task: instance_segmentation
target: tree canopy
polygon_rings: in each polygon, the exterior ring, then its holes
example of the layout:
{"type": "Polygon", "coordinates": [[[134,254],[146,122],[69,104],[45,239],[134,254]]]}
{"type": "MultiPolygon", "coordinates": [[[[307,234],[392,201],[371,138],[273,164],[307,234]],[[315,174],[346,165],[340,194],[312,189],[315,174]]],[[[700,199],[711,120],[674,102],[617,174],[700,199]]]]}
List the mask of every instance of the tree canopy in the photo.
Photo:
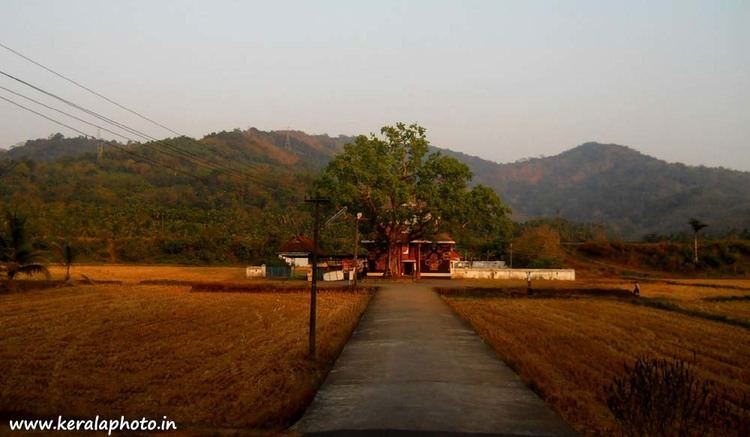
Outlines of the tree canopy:
{"type": "MultiPolygon", "coordinates": [[[[398,242],[431,237],[442,230],[467,235],[466,243],[475,245],[488,239],[495,241],[510,230],[509,210],[491,189],[481,186],[469,189],[468,184],[473,176],[468,167],[454,158],[430,151],[425,129],[419,125],[398,123],[394,126],[386,126],[381,129],[381,135],[358,136],[353,143],[345,145],[343,153],[335,157],[324,170],[317,184],[320,194],[330,197],[337,206],[346,206],[351,213],[363,212],[363,233],[393,248],[398,242]]],[[[471,249],[482,251],[477,246],[471,249]]]]}

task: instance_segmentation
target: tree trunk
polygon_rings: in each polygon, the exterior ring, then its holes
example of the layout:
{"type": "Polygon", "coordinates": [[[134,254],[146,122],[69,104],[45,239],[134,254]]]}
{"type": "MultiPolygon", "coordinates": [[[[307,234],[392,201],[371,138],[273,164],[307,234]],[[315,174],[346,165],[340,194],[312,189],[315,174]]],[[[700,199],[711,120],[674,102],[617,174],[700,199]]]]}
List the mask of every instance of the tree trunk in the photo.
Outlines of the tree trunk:
{"type": "Polygon", "coordinates": [[[67,264],[66,269],[66,275],[65,280],[66,282],[70,280],[70,271],[71,265],[69,264],[67,264]]]}
{"type": "Polygon", "coordinates": [[[387,245],[387,250],[385,268],[383,275],[384,278],[391,278],[392,276],[391,262],[392,262],[393,243],[392,243],[389,238],[387,245]]]}
{"type": "Polygon", "coordinates": [[[694,262],[696,265],[699,261],[698,254],[698,234],[696,231],[694,234],[694,262]]]}

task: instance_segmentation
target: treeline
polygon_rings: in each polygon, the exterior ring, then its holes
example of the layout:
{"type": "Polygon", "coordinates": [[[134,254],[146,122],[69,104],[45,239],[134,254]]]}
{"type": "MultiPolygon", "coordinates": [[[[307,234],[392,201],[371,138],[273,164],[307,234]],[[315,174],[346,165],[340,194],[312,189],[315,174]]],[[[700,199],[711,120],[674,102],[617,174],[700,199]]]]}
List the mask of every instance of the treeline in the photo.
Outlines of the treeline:
{"type": "MultiPolygon", "coordinates": [[[[304,203],[305,191],[315,177],[313,171],[258,158],[253,163],[240,159],[241,151],[231,152],[231,146],[223,152],[220,145],[212,146],[212,158],[228,156],[236,158],[231,164],[239,168],[251,169],[247,178],[235,173],[203,168],[189,161],[161,155],[157,144],[129,145],[128,149],[158,161],[163,167],[144,162],[124,151],[108,148],[102,157],[87,152],[52,160],[0,158],[0,210],[13,211],[28,217],[29,232],[35,236],[37,248],[43,250],[60,240],[67,240],[79,247],[80,261],[165,262],[188,263],[226,263],[249,262],[274,255],[282,241],[309,228],[309,214],[304,203]]],[[[209,155],[196,141],[177,138],[169,141],[195,153],[209,155]]],[[[46,142],[51,150],[67,140],[55,135],[46,142]]],[[[38,147],[44,140],[31,142],[42,157],[47,149],[38,147]]],[[[221,136],[215,133],[214,142],[221,136]]]]}
{"type": "Polygon", "coordinates": [[[706,240],[699,244],[699,254],[698,263],[694,261],[693,243],[681,242],[638,243],[609,242],[605,241],[589,242],[568,248],[575,257],[592,259],[618,265],[623,268],[630,267],[634,269],[648,269],[656,271],[683,274],[738,275],[747,275],[750,271],[750,240],[733,240],[706,240]]]}
{"type": "MultiPolygon", "coordinates": [[[[312,234],[311,208],[303,201],[323,165],[346,139],[306,135],[300,132],[265,132],[254,130],[212,133],[200,141],[173,137],[169,142],[201,158],[217,160],[251,175],[247,178],[232,172],[201,167],[190,161],[160,153],[160,143],[117,145],[163,164],[157,167],[115,147],[105,147],[102,157],[98,155],[98,141],[54,135],[48,139],[34,140],[0,155],[0,211],[15,211],[28,217],[29,233],[35,237],[35,246],[55,261],[52,246],[66,240],[78,247],[79,261],[207,264],[274,262],[279,245],[298,233],[312,234]]],[[[537,219],[515,224],[511,234],[467,226],[451,230],[462,256],[469,259],[510,259],[511,241],[515,242],[514,266],[550,267],[566,265],[571,253],[564,249],[568,243],[589,242],[591,250],[579,254],[636,262],[667,271],[710,269],[731,272],[744,269],[742,248],[730,242],[750,239],[750,229],[708,235],[711,239],[698,266],[690,261],[689,250],[692,236],[685,216],[684,231],[666,235],[649,234],[645,241],[664,243],[638,250],[619,242],[616,234],[603,224],[578,223],[560,218],[537,219]],[[478,238],[477,235],[496,234],[496,238],[478,238]]],[[[353,221],[340,219],[323,229],[323,249],[330,253],[350,253],[353,249],[353,221]]],[[[465,217],[465,223],[482,222],[477,218],[465,217]]],[[[325,210],[328,217],[336,211],[325,210]]]]}

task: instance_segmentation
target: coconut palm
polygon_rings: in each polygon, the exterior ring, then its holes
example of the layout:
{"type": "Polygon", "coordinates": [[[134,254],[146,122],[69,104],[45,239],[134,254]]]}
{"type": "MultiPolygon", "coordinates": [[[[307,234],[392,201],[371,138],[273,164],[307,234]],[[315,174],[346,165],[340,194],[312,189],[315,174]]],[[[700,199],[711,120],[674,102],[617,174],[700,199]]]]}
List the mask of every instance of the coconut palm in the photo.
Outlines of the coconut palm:
{"type": "Polygon", "coordinates": [[[36,262],[38,258],[38,254],[32,247],[31,243],[28,239],[26,227],[26,218],[15,213],[6,213],[7,229],[5,235],[0,235],[0,264],[8,279],[9,287],[11,287],[14,279],[20,274],[32,275],[40,273],[50,279],[50,273],[43,264],[36,262]]]}
{"type": "Polygon", "coordinates": [[[77,253],[74,247],[67,241],[66,241],[58,246],[59,253],[62,264],[66,267],[66,271],[65,280],[66,282],[70,280],[70,270],[72,265],[77,257],[77,253]]]}
{"type": "Polygon", "coordinates": [[[699,231],[708,226],[707,224],[695,218],[691,218],[688,223],[692,228],[694,232],[694,263],[698,263],[699,260],[698,255],[698,235],[699,231]]]}

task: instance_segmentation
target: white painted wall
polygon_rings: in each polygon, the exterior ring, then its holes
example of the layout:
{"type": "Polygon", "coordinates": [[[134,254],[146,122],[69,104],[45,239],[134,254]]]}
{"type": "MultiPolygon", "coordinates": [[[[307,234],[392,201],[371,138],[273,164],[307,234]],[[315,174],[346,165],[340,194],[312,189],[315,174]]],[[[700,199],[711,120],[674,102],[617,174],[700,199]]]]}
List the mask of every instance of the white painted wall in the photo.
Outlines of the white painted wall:
{"type": "Polygon", "coordinates": [[[291,257],[283,256],[279,255],[279,257],[292,267],[305,267],[311,265],[311,263],[308,257],[291,257]]]}
{"type": "Polygon", "coordinates": [[[489,279],[508,280],[512,279],[517,280],[527,280],[529,273],[531,276],[531,280],[575,280],[575,269],[493,269],[471,268],[454,268],[451,277],[454,279],[489,279]]]}
{"type": "Polygon", "coordinates": [[[262,266],[250,266],[246,267],[246,278],[254,278],[263,277],[263,279],[266,275],[266,269],[265,265],[260,265],[262,266]]]}

